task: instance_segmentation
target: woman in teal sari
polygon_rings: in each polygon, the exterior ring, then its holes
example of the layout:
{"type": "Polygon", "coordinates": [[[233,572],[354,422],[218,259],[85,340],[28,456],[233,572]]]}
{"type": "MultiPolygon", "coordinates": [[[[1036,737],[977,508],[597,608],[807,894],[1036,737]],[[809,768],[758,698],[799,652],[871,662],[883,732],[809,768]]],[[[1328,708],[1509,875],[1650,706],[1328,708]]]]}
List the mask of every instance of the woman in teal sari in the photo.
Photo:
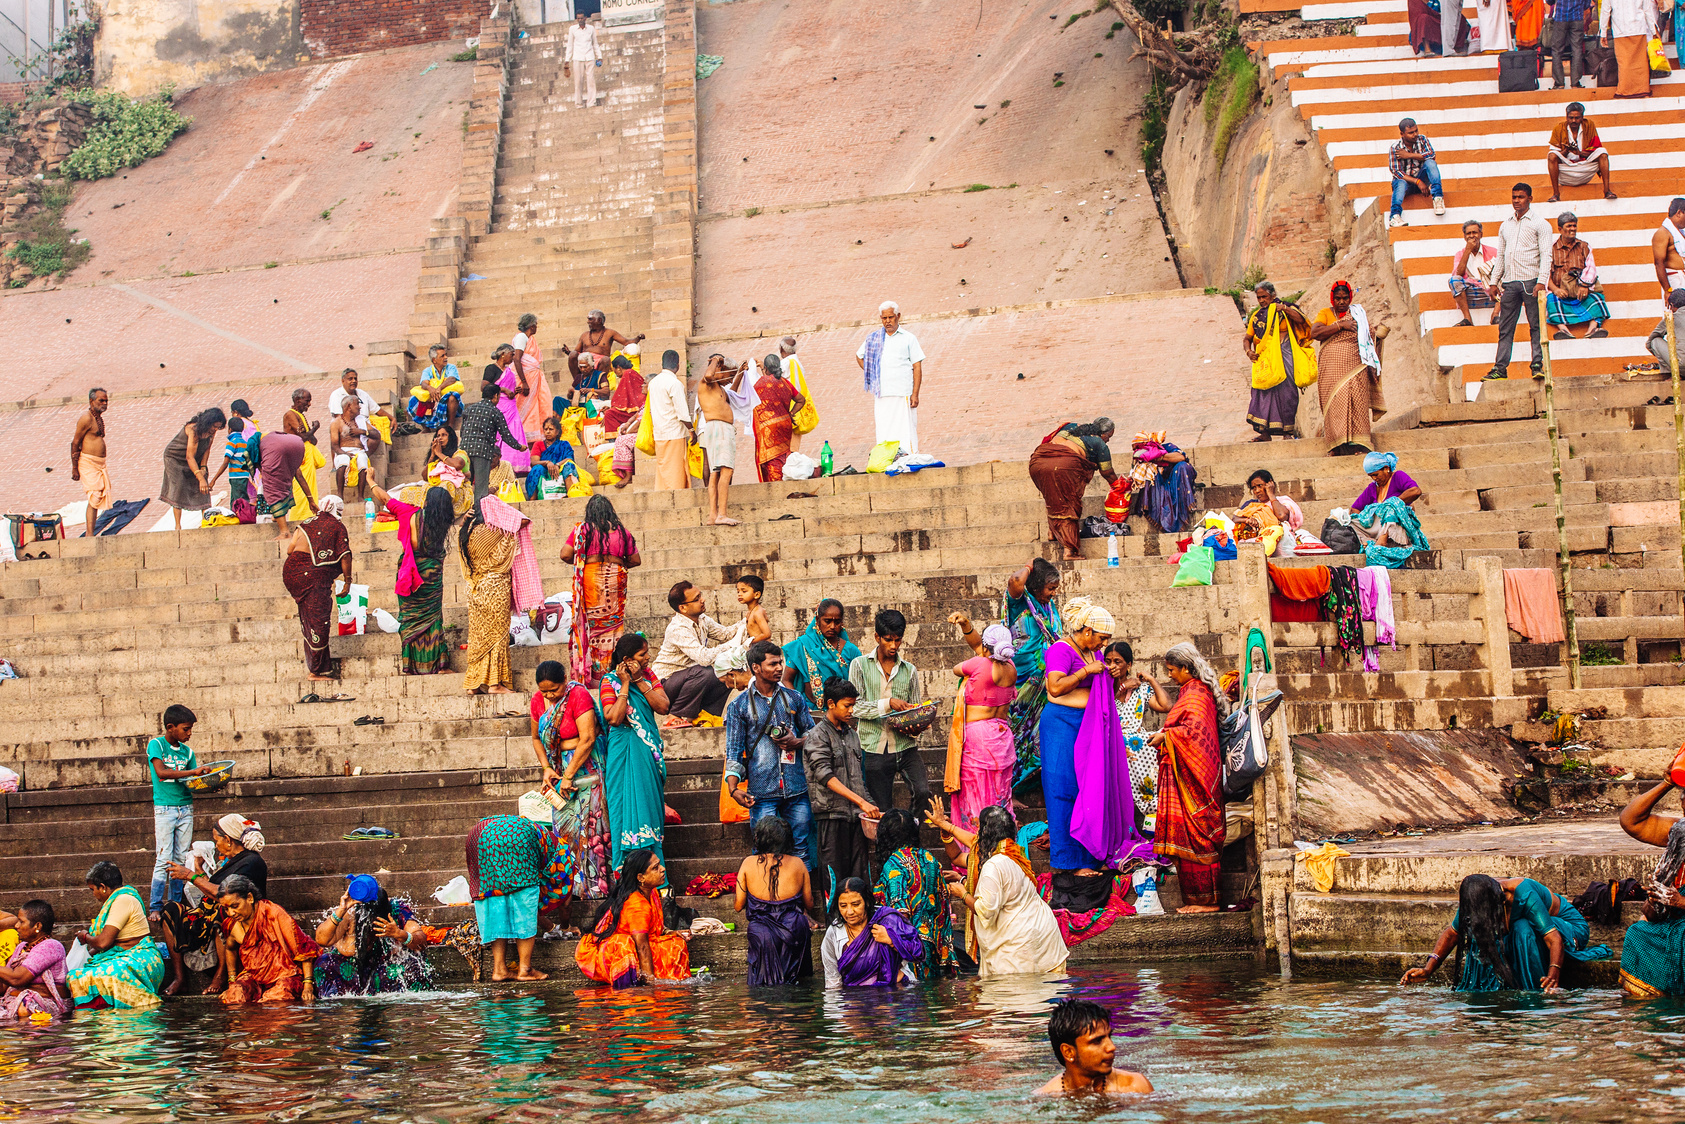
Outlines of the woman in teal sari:
{"type": "Polygon", "coordinates": [[[602,771],[611,840],[611,869],[619,870],[627,853],[647,847],[663,859],[665,762],[663,742],[656,716],[668,714],[669,699],[649,666],[649,644],[641,633],[627,633],[617,642],[611,658],[612,669],[604,675],[599,691],[598,713],[607,734],[602,771]]]}
{"type": "Polygon", "coordinates": [[[1426,979],[1456,946],[1459,960],[1456,990],[1476,992],[1507,990],[1557,990],[1565,957],[1586,961],[1608,958],[1611,952],[1605,945],[1588,946],[1590,924],[1570,902],[1535,880],[1523,878],[1498,879],[1482,874],[1466,876],[1459,889],[1459,907],[1449,927],[1443,931],[1425,965],[1407,970],[1400,982],[1406,985],[1426,979]]]}
{"type": "Polygon", "coordinates": [[[165,965],[150,932],[144,902],[136,890],[123,884],[119,868],[111,862],[97,862],[85,876],[88,889],[102,905],[87,930],[74,934],[73,940],[82,942],[91,954],[89,961],[68,974],[68,989],[79,1007],[113,1007],[123,1009],[147,1009],[160,1005],[159,990],[165,976],[165,965]]]}
{"type": "Polygon", "coordinates": [[[930,850],[919,846],[919,824],[907,809],[892,809],[884,814],[878,828],[877,853],[881,869],[875,892],[875,904],[899,911],[917,933],[925,951],[922,958],[906,962],[920,981],[933,979],[956,969],[950,905],[941,866],[930,850]]]}
{"type": "Polygon", "coordinates": [[[1054,600],[1061,584],[1059,571],[1044,558],[1037,558],[1009,578],[1002,619],[1012,631],[1018,695],[1007,711],[1017,755],[1014,789],[1040,771],[1039,720],[1047,700],[1044,656],[1047,648],[1063,636],[1063,624],[1054,600]]]}
{"type": "MultiPolygon", "coordinates": [[[[1680,890],[1685,881],[1685,820],[1655,813],[1657,804],[1677,787],[1666,779],[1633,799],[1621,813],[1620,824],[1630,838],[1665,849],[1645,887],[1647,895],[1642,919],[1627,928],[1623,940],[1620,979],[1623,990],[1633,998],[1685,997],[1685,897],[1680,890]]],[[[1669,770],[1670,777],[1685,764],[1685,749],[1680,751],[1669,770]]]]}
{"type": "Polygon", "coordinates": [[[833,677],[847,679],[850,662],[862,653],[843,628],[843,607],[840,601],[827,598],[820,602],[805,632],[796,640],[784,646],[785,669],[784,684],[800,692],[812,707],[823,709],[822,694],[824,683],[833,677]]]}

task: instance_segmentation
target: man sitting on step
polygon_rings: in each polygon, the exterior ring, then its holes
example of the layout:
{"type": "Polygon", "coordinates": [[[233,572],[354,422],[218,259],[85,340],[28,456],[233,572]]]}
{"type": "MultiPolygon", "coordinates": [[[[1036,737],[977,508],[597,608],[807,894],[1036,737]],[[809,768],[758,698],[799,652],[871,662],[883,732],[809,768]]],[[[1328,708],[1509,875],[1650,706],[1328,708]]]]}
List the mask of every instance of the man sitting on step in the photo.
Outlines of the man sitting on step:
{"type": "MultiPolygon", "coordinates": [[[[1685,289],[1675,288],[1669,292],[1666,303],[1667,312],[1651,332],[1647,341],[1648,350],[1658,361],[1664,370],[1672,370],[1668,348],[1666,315],[1672,315],[1676,350],[1685,352],[1685,289]]],[[[1685,363],[1685,354],[1681,354],[1681,361],[1685,363]]]]}
{"type": "Polygon", "coordinates": [[[1602,145],[1595,123],[1585,115],[1584,105],[1576,101],[1567,105],[1565,120],[1556,125],[1550,137],[1547,152],[1547,163],[1552,189],[1548,204],[1560,201],[1561,186],[1580,186],[1590,183],[1594,177],[1601,177],[1605,200],[1617,199],[1610,186],[1610,162],[1608,154],[1602,145]]]}
{"type": "Polygon", "coordinates": [[[1610,314],[1605,297],[1594,290],[1598,273],[1589,244],[1577,238],[1577,217],[1571,211],[1558,215],[1559,236],[1552,247],[1546,322],[1560,326],[1552,338],[1558,340],[1573,339],[1572,325],[1589,324],[1588,339],[1608,337],[1604,325],[1610,314]]]}
{"type": "Polygon", "coordinates": [[[1435,215],[1444,215],[1445,209],[1440,174],[1431,142],[1419,133],[1416,122],[1408,117],[1399,122],[1401,139],[1390,148],[1389,169],[1392,179],[1390,226],[1408,225],[1402,215],[1404,196],[1412,190],[1431,197],[1435,215]]]}

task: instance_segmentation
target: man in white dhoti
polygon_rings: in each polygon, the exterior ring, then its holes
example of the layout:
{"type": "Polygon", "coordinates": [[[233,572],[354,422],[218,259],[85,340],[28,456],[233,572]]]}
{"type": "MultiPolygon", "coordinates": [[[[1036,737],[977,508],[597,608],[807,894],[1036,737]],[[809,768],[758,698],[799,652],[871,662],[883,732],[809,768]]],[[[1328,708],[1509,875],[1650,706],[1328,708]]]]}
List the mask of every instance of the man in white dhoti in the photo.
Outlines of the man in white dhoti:
{"type": "Polygon", "coordinates": [[[897,441],[902,453],[918,453],[917,410],[922,382],[922,362],[925,356],[916,338],[909,332],[899,328],[901,316],[896,301],[885,301],[880,307],[881,327],[868,335],[857,350],[857,359],[864,373],[865,389],[875,396],[876,443],[897,441]]]}

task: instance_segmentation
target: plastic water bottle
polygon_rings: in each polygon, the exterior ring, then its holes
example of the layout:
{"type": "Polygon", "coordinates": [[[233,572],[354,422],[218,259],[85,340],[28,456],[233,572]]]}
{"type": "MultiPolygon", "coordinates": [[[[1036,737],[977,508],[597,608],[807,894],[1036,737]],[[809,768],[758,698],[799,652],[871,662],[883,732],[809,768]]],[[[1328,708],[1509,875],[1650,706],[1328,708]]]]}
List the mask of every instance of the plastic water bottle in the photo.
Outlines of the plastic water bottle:
{"type": "Polygon", "coordinates": [[[820,459],[820,466],[821,474],[827,476],[832,475],[833,463],[833,453],[827,440],[822,447],[820,459]]]}
{"type": "Polygon", "coordinates": [[[1120,562],[1116,535],[1108,536],[1107,557],[1107,563],[1108,567],[1115,568],[1119,566],[1120,562]]]}
{"type": "Polygon", "coordinates": [[[374,500],[370,497],[365,500],[365,529],[370,532],[373,532],[376,519],[376,508],[374,500]]]}

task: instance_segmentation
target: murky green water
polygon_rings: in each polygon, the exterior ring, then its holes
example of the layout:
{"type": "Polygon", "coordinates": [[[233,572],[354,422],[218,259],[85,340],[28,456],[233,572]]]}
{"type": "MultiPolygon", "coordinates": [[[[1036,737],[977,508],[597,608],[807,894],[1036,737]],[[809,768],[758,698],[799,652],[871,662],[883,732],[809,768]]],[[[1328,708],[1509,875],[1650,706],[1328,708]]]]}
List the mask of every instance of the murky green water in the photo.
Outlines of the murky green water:
{"type": "Polygon", "coordinates": [[[1167,1121],[1592,1121],[1685,1119],[1685,1003],[1636,1004],[1611,991],[1568,992],[1556,997],[1470,998],[1439,988],[1406,991],[1380,982],[1278,980],[1238,965],[1088,970],[1062,984],[957,981],[897,992],[750,991],[736,982],[618,993],[592,990],[463,990],[290,1009],[231,1010],[188,1002],[149,1013],[101,1012],[51,1026],[0,1031],[0,1114],[9,1119],[360,1121],[582,1120],[637,1116],[643,1121],[854,1122],[1086,1121],[1098,1117],[1167,1121]],[[1070,993],[1097,999],[1118,1012],[1119,1064],[1147,1072],[1159,1092],[1107,1108],[1033,1099],[1028,1093],[1054,1073],[1045,1035],[1047,1002],[1070,993]]]}

